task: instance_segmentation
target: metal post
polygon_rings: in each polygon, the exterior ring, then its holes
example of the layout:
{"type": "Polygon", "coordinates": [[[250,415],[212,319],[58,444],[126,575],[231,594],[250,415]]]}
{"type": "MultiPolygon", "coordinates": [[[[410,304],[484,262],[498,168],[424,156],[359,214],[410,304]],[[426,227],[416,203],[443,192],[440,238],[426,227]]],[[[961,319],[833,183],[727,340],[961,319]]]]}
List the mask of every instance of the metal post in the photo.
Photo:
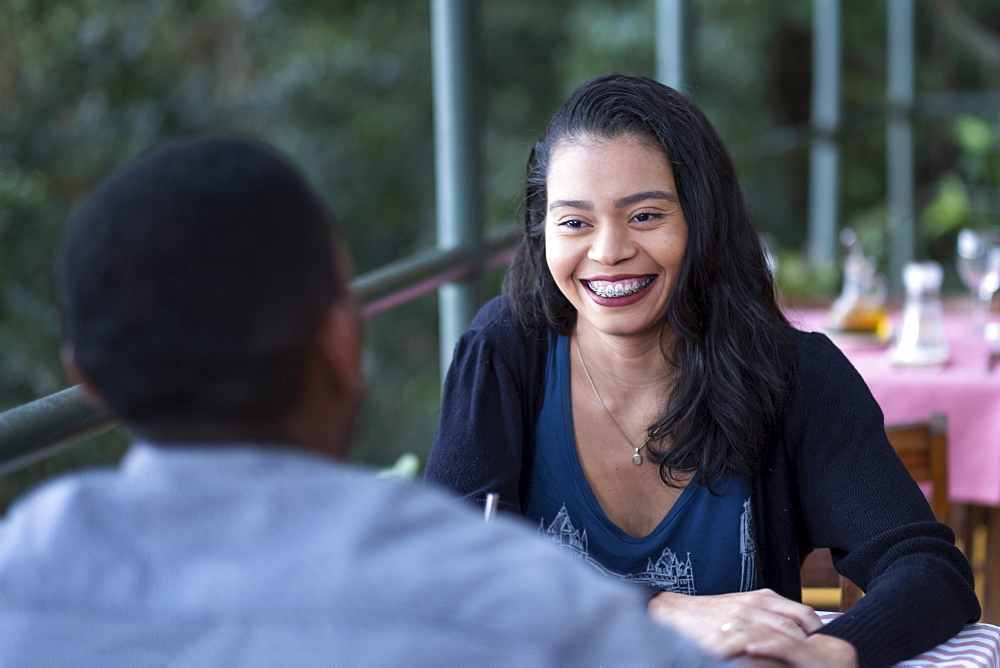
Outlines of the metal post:
{"type": "Polygon", "coordinates": [[[655,42],[657,77],[660,82],[680,91],[685,84],[686,20],[685,0],[656,0],[655,9],[655,42]]]}
{"type": "MultiPolygon", "coordinates": [[[[478,63],[476,46],[478,34],[478,0],[432,0],[431,4],[437,223],[438,249],[465,247],[472,252],[477,268],[481,268],[481,254],[483,225],[477,97],[478,63]]],[[[482,273],[480,269],[469,279],[439,288],[439,338],[442,379],[450,363],[455,343],[482,303],[482,273]]]]}
{"type": "Polygon", "coordinates": [[[888,90],[889,116],[887,132],[887,191],[890,239],[889,268],[890,284],[898,294],[901,284],[903,267],[913,259],[915,243],[914,214],[914,170],[911,113],[914,100],[914,6],[912,0],[890,0],[888,4],[888,59],[888,90]]]}
{"type": "Polygon", "coordinates": [[[814,134],[811,144],[810,157],[809,206],[809,235],[808,254],[810,263],[815,267],[835,260],[839,212],[839,150],[836,139],[840,119],[841,27],[841,0],[813,0],[812,97],[811,122],[814,134]]]}

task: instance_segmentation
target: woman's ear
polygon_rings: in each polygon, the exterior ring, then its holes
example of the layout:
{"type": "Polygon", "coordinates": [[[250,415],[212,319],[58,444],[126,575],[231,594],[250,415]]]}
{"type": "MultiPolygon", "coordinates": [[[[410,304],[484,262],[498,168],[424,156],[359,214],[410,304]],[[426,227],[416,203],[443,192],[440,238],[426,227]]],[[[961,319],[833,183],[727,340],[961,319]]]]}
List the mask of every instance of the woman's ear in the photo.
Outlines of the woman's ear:
{"type": "Polygon", "coordinates": [[[74,349],[70,344],[63,344],[60,349],[60,361],[71,382],[79,385],[85,397],[90,404],[96,408],[103,410],[106,405],[100,393],[83,372],[76,361],[74,349]]]}

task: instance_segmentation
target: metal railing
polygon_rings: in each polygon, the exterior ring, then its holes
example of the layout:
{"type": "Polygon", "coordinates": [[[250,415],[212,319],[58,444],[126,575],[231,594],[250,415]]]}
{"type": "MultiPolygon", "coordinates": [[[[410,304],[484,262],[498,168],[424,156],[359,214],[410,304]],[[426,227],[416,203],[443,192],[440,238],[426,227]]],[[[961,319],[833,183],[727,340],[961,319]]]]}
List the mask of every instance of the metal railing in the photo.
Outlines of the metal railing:
{"type": "MultiPolygon", "coordinates": [[[[432,249],[418,253],[359,276],[351,284],[363,305],[363,316],[370,317],[412,301],[435,290],[443,284],[460,280],[476,272],[481,267],[485,272],[506,264],[512,253],[517,235],[516,227],[509,226],[486,232],[482,257],[466,249],[432,249]]],[[[97,411],[87,400],[80,386],[75,386],[0,413],[0,476],[15,471],[117,427],[117,421],[107,414],[97,411]]]]}

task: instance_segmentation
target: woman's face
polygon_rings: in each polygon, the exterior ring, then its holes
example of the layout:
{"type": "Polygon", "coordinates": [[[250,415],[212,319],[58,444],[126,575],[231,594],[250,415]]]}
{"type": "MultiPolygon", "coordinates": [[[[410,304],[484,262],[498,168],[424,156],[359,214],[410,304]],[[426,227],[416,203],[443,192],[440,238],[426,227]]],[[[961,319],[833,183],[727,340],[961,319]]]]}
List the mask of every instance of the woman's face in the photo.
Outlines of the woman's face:
{"type": "Polygon", "coordinates": [[[684,255],[687,238],[687,225],[679,201],[671,167],[662,149],[633,136],[611,139],[588,137],[560,142],[553,148],[549,162],[545,235],[547,265],[558,287],[578,312],[578,326],[590,326],[608,335],[658,335],[664,322],[667,305],[684,255]]]}

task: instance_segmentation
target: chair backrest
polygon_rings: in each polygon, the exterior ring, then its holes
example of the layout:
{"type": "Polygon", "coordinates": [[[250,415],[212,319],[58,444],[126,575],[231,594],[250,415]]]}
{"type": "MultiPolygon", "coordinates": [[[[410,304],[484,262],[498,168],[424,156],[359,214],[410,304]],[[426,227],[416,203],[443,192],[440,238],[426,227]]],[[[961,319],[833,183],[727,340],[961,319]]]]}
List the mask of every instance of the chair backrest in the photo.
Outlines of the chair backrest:
{"type": "Polygon", "coordinates": [[[947,523],[948,512],[947,417],[943,414],[933,414],[929,421],[903,425],[891,425],[886,427],[886,433],[893,447],[910,473],[918,483],[929,483],[931,487],[930,504],[938,521],[947,523]]]}
{"type": "MultiPolygon", "coordinates": [[[[947,523],[949,519],[947,462],[947,417],[943,414],[933,414],[928,421],[886,426],[886,434],[892,446],[913,478],[919,483],[931,486],[930,505],[938,521],[947,523]]],[[[828,549],[815,551],[807,557],[802,569],[803,588],[822,588],[829,587],[839,580],[840,591],[839,610],[846,611],[863,596],[861,589],[850,580],[836,573],[828,549]]]]}

